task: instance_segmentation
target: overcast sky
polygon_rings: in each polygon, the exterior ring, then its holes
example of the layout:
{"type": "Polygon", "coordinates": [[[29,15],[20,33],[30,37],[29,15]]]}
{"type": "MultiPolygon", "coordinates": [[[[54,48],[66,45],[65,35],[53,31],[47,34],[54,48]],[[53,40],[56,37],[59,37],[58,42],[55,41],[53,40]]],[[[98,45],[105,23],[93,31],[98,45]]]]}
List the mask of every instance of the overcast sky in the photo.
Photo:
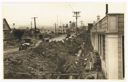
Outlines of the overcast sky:
{"type": "MultiPolygon", "coordinates": [[[[20,3],[18,2],[12,3],[12,2],[10,3],[4,3],[3,6],[3,18],[6,18],[10,26],[12,27],[12,23],[15,23],[16,25],[16,27],[18,27],[22,25],[24,26],[29,25],[30,27],[30,23],[32,20],[33,22],[32,17],[38,17],[37,20],[37,26],[53,26],[57,21],[58,18],[58,24],[65,24],[69,22],[71,19],[71,21],[75,21],[75,18],[73,16],[73,11],[78,11],[82,12],[80,14],[81,17],[79,17],[78,22],[80,26],[80,21],[83,21],[84,24],[90,23],[96,20],[97,15],[100,15],[100,18],[103,18],[105,15],[105,5],[106,3],[87,2],[54,2],[40,2],[34,3],[30,2],[24,2],[20,3]]],[[[125,13],[125,3],[108,3],[109,7],[109,13],[125,13]]]]}

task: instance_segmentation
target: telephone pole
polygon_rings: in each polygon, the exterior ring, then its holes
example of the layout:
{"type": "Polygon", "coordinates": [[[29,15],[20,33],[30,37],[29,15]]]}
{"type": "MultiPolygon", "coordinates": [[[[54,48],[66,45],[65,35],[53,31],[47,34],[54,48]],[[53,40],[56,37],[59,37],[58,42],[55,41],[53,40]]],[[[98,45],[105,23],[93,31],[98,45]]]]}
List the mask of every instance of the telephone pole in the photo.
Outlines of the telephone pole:
{"type": "Polygon", "coordinates": [[[32,20],[31,22],[31,30],[32,28],[32,20]]]}
{"type": "Polygon", "coordinates": [[[55,35],[56,33],[56,28],[57,24],[55,22],[55,35]]]}
{"type": "Polygon", "coordinates": [[[34,19],[34,23],[35,31],[35,33],[37,28],[36,25],[36,18],[38,17],[31,17],[34,19]]]}
{"type": "Polygon", "coordinates": [[[76,29],[78,29],[77,20],[78,22],[78,17],[80,17],[79,14],[81,12],[77,11],[72,12],[74,13],[74,16],[72,16],[76,18],[76,29]]]}
{"type": "Polygon", "coordinates": [[[81,27],[84,26],[83,21],[80,21],[81,25],[81,27]]]}

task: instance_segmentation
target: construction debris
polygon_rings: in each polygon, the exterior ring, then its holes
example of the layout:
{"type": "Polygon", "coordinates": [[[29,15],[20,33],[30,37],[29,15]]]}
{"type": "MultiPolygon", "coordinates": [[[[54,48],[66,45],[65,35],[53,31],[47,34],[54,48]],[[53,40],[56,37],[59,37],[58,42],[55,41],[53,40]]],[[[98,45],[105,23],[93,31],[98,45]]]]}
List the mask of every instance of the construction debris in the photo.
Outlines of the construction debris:
{"type": "MultiPolygon", "coordinates": [[[[21,51],[10,54],[5,55],[4,60],[4,78],[13,78],[18,79],[18,78],[22,79],[22,78],[26,79],[30,78],[37,79],[37,78],[41,79],[45,79],[66,78],[70,78],[66,76],[69,75],[71,79],[72,76],[69,74],[76,73],[76,77],[75,75],[74,78],[85,78],[86,72],[86,67],[88,62],[87,62],[89,58],[88,54],[93,51],[93,48],[90,42],[90,38],[84,33],[82,33],[75,37],[66,39],[62,41],[41,42],[40,45],[34,48],[23,51],[21,51]],[[82,50],[79,56],[78,55],[79,50],[82,50]],[[61,76],[58,75],[60,74],[61,76]],[[66,74],[64,75],[61,74],[66,74]]],[[[86,78],[92,78],[94,77],[89,76],[86,78]]]]}

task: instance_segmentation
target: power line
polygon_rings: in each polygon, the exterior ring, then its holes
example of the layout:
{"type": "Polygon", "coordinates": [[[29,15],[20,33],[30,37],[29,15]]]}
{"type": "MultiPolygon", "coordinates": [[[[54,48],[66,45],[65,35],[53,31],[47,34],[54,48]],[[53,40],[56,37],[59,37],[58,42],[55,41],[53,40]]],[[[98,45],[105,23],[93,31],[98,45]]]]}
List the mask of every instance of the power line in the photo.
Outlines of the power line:
{"type": "Polygon", "coordinates": [[[71,5],[70,3],[66,2],[68,5],[72,10],[73,12],[74,10],[74,9],[71,5]]]}

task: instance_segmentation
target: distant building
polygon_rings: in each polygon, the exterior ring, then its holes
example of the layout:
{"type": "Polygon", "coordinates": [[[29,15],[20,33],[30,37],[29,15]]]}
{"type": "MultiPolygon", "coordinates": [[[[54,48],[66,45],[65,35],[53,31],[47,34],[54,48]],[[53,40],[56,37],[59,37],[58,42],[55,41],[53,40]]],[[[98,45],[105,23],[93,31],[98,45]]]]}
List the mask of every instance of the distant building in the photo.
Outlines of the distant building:
{"type": "Polygon", "coordinates": [[[94,23],[88,23],[88,26],[83,26],[79,27],[82,28],[82,29],[90,32],[91,28],[92,30],[93,24],[94,23]]]}
{"type": "Polygon", "coordinates": [[[69,24],[65,24],[64,26],[63,24],[63,33],[67,33],[68,25],[69,24]]]}
{"type": "Polygon", "coordinates": [[[123,79],[124,75],[124,14],[117,13],[113,14],[115,13],[111,14],[106,14],[106,16],[93,25],[93,27],[91,31],[91,38],[92,44],[94,48],[100,55],[102,63],[102,69],[107,79],[123,79]]]}
{"type": "Polygon", "coordinates": [[[68,26],[68,24],[63,24],[62,26],[58,26],[58,28],[56,28],[56,32],[62,34],[63,32],[63,34],[67,32],[67,29],[69,29],[68,26]]]}
{"type": "Polygon", "coordinates": [[[4,36],[4,40],[6,40],[10,39],[10,35],[11,29],[6,19],[4,17],[3,22],[3,30],[4,36]]]}

